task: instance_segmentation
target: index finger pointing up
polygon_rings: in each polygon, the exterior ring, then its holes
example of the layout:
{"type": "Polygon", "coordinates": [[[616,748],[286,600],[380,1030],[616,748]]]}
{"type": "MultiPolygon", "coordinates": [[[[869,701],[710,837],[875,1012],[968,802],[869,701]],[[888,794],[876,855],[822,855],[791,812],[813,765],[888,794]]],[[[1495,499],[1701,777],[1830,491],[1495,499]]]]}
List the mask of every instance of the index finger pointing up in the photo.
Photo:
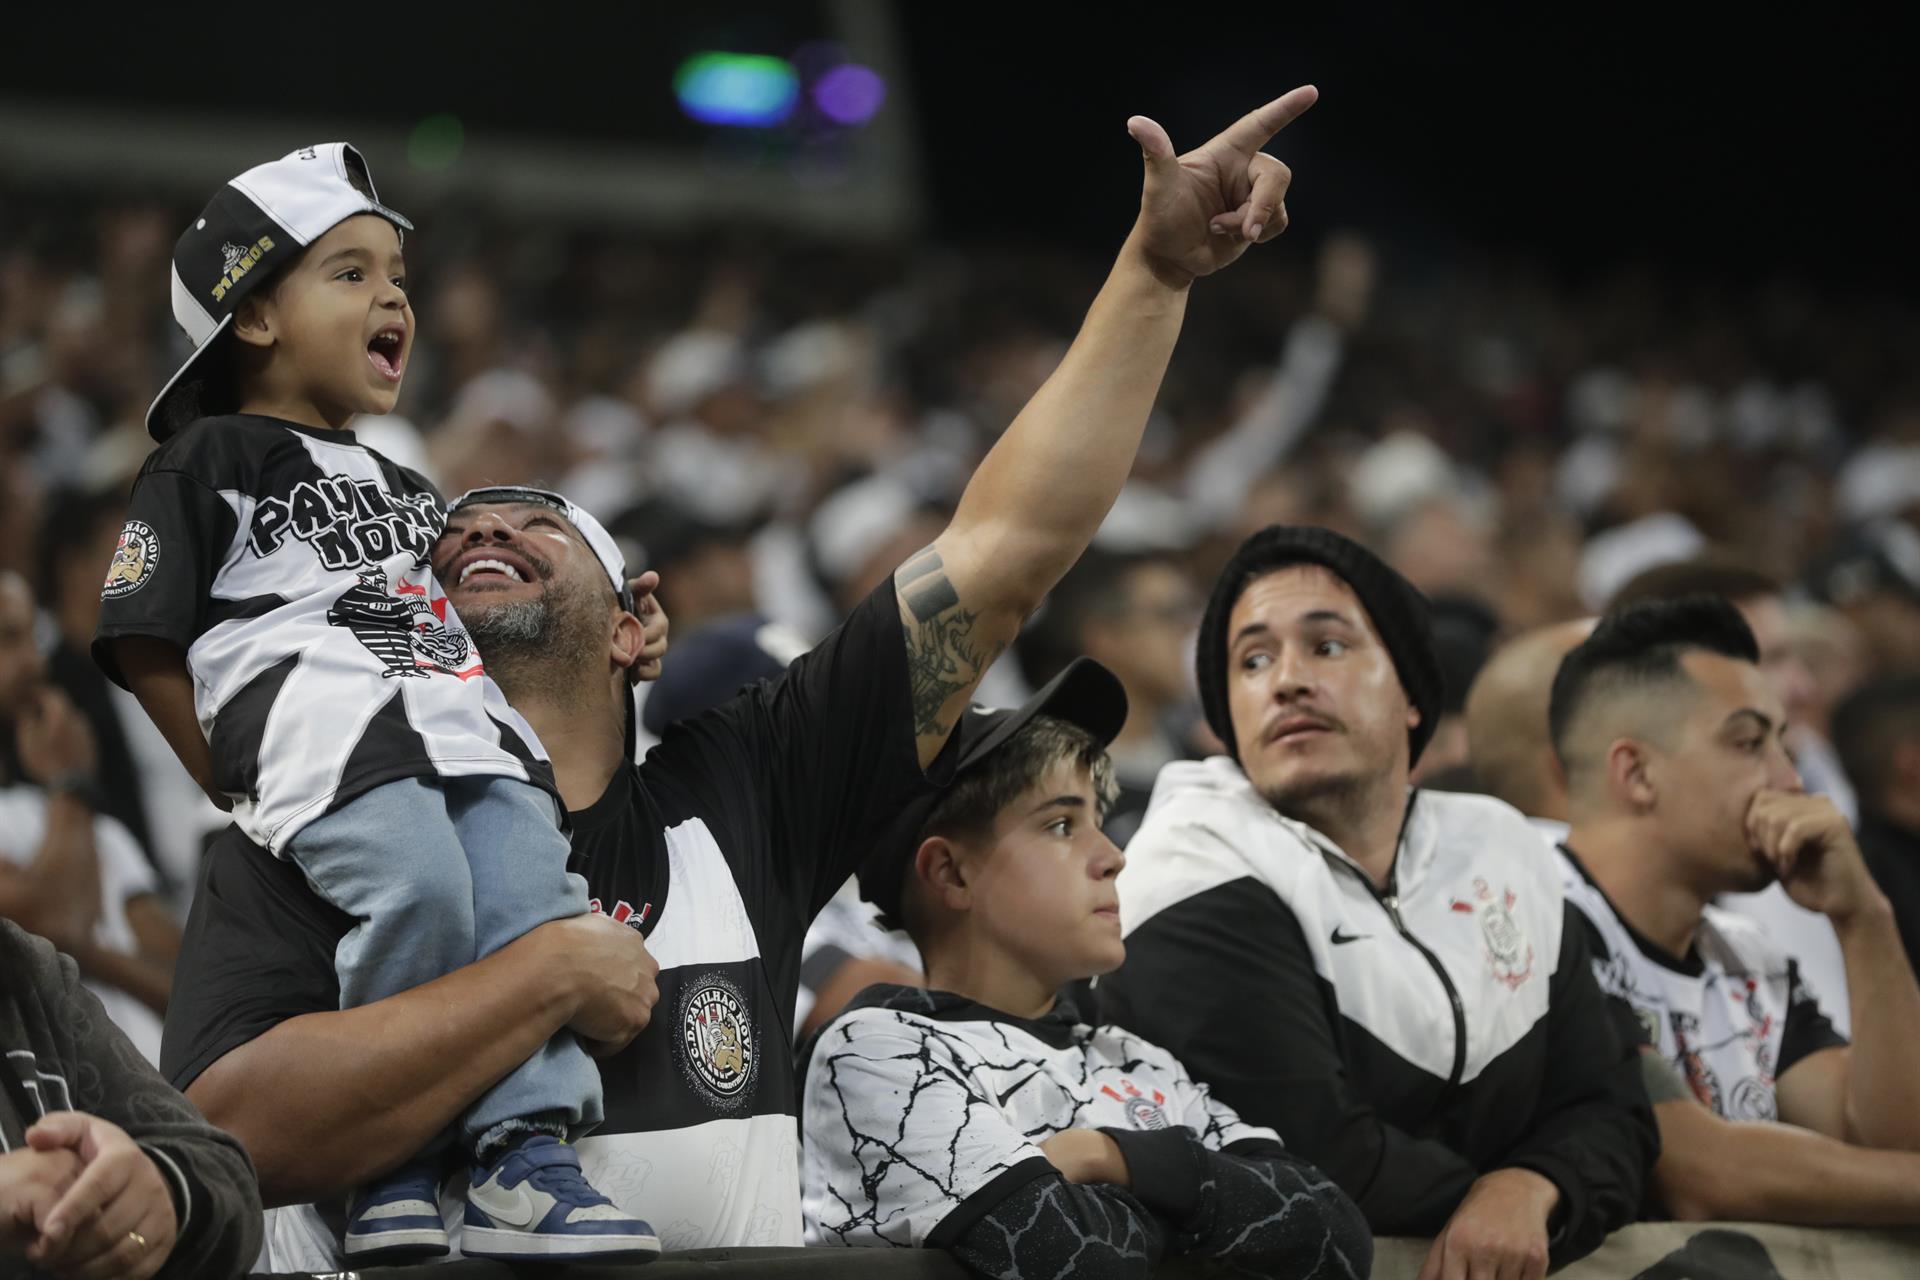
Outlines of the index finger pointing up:
{"type": "Polygon", "coordinates": [[[1315,104],[1318,97],[1317,87],[1310,85],[1296,88],[1247,114],[1219,134],[1217,139],[1238,150],[1251,154],[1262,149],[1272,137],[1315,104]]]}

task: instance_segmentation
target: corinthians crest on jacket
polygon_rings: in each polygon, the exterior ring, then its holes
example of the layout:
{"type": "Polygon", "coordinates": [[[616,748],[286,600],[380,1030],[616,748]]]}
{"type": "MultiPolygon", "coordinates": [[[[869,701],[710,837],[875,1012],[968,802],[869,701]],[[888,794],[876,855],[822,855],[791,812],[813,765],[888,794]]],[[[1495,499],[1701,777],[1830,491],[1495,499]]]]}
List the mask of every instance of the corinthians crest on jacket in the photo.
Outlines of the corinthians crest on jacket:
{"type": "Polygon", "coordinates": [[[1496,893],[1484,878],[1476,877],[1473,882],[1473,897],[1471,901],[1455,899],[1452,904],[1453,911],[1477,914],[1480,923],[1488,966],[1494,979],[1514,990],[1525,983],[1533,974],[1534,949],[1514,916],[1513,909],[1518,897],[1510,887],[1496,893]]]}

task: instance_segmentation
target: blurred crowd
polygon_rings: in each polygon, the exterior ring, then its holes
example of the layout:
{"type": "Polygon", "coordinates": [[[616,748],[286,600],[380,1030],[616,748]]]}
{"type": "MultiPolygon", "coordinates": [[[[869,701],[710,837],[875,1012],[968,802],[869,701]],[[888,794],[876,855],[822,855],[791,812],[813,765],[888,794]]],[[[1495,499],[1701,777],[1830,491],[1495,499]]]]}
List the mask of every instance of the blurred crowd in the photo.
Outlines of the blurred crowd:
{"type": "MultiPolygon", "coordinates": [[[[1499,795],[1534,818],[1556,819],[1544,733],[1548,668],[1587,633],[1584,620],[1625,604],[1715,594],[1737,607],[1788,717],[1793,769],[1855,827],[1920,960],[1920,382],[1909,373],[1920,310],[1782,280],[1734,288],[1634,271],[1563,279],[1541,265],[1455,255],[1338,232],[1293,239],[1198,293],[1129,482],[1093,542],[978,688],[989,706],[1024,702],[1083,654],[1110,669],[1126,695],[1105,832],[1126,846],[1166,766],[1221,752],[1195,686],[1195,638],[1209,590],[1249,535],[1273,525],[1325,526],[1368,547],[1429,599],[1441,679],[1439,723],[1414,751],[1416,786],[1499,795]],[[1510,680],[1483,666],[1558,623],[1577,625],[1510,680]]],[[[1106,246],[845,246],[731,229],[685,238],[495,222],[469,211],[428,208],[405,249],[418,331],[395,412],[354,422],[357,437],[453,496],[478,485],[531,484],[563,491],[612,530],[632,571],[655,570],[674,639],[663,677],[635,688],[642,751],[672,723],[786,667],[947,526],[968,477],[1060,360],[1098,283],[1106,246]]],[[[142,422],[149,401],[185,354],[164,287],[180,206],[0,188],[0,916],[57,944],[139,1051],[156,1062],[185,918],[209,843],[226,824],[130,694],[105,678],[90,651],[132,481],[152,447],[142,422]]],[[[933,970],[903,934],[882,935],[850,882],[808,934],[793,1043],[875,981],[916,990],[933,970]]],[[[1831,998],[1835,1037],[1849,1029],[1848,966],[1833,927],[1777,889],[1739,903],[1831,998]]]]}
{"type": "MultiPolygon", "coordinates": [[[[1877,674],[1920,665],[1920,395],[1904,358],[1920,335],[1912,307],[1780,282],[1734,290],[1629,271],[1577,282],[1502,260],[1447,260],[1339,233],[1255,260],[1197,298],[1133,478],[1084,563],[984,689],[1007,703],[1084,651],[1121,673],[1137,710],[1114,749],[1122,780],[1140,799],[1161,763],[1208,747],[1185,658],[1202,588],[1244,534],[1273,522],[1322,523],[1367,543],[1436,601],[1453,714],[1489,649],[1525,628],[1598,611],[1642,569],[1706,556],[1767,577],[1785,590],[1775,656],[1788,670],[1791,714],[1818,731],[1848,690],[1877,674]]],[[[744,231],[683,240],[490,222],[449,210],[422,210],[429,231],[406,246],[419,334],[397,414],[359,423],[361,437],[452,493],[493,481],[544,482],[575,496],[627,541],[631,563],[659,570],[679,660],[696,661],[706,624],[741,617],[772,625],[796,653],[940,528],[972,467],[1058,360],[1095,285],[1102,256],[995,246],[901,250],[804,243],[744,231]]],[[[38,191],[0,198],[0,559],[36,587],[40,652],[97,737],[108,801],[178,900],[188,893],[200,840],[218,821],[132,706],[86,659],[100,585],[131,479],[149,448],[140,414],[183,353],[161,282],[181,208],[38,191]]],[[[1430,778],[1465,764],[1466,741],[1455,713],[1422,764],[1430,778]]]]}

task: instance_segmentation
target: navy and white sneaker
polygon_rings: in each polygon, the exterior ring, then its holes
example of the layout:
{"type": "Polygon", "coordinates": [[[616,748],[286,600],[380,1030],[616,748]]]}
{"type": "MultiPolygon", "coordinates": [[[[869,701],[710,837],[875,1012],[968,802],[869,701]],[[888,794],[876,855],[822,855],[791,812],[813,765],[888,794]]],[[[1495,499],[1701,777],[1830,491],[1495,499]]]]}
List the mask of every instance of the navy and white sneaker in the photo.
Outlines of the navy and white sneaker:
{"type": "Polygon", "coordinates": [[[618,1209],[584,1179],[575,1148],[548,1135],[536,1133],[508,1150],[489,1168],[474,1168],[467,1194],[461,1245],[464,1256],[506,1260],[618,1259],[644,1262],[658,1256],[662,1247],[651,1225],[618,1209]]]}
{"type": "Polygon", "coordinates": [[[423,1158],[404,1164],[380,1182],[359,1190],[349,1200],[344,1249],[347,1259],[353,1263],[415,1261],[449,1254],[449,1238],[439,1207],[440,1160],[423,1158]]]}

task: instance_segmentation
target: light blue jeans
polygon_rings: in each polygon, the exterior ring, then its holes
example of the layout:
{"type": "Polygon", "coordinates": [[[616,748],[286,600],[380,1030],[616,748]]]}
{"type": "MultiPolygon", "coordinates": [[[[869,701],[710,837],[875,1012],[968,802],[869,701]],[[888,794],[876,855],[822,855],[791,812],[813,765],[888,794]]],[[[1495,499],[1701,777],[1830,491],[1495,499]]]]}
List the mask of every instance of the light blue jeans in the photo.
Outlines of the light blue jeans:
{"type": "MultiPolygon", "coordinates": [[[[322,898],[359,920],[335,951],[342,1008],[358,1007],[416,987],[486,956],[541,924],[587,910],[586,881],[565,869],[571,848],[556,824],[556,807],[549,793],[515,778],[489,777],[407,778],[378,786],[300,830],[286,850],[322,898]]],[[[469,1152],[490,1131],[514,1121],[563,1126],[574,1135],[597,1124],[604,1116],[599,1070],[571,1033],[563,1030],[480,1097],[461,1118],[459,1130],[469,1152]]]]}

